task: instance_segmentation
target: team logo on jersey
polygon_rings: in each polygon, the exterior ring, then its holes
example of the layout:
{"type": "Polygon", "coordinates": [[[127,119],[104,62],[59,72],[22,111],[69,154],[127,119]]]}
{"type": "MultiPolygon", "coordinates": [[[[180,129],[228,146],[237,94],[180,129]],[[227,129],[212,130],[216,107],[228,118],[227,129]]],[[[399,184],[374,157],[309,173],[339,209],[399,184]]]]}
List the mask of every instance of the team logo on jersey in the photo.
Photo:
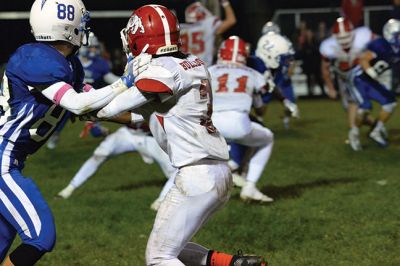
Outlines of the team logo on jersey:
{"type": "Polygon", "coordinates": [[[140,33],[145,33],[144,27],[141,20],[142,19],[137,16],[138,15],[134,15],[129,19],[128,24],[128,30],[133,34],[137,34],[135,33],[139,30],[140,33]]]}

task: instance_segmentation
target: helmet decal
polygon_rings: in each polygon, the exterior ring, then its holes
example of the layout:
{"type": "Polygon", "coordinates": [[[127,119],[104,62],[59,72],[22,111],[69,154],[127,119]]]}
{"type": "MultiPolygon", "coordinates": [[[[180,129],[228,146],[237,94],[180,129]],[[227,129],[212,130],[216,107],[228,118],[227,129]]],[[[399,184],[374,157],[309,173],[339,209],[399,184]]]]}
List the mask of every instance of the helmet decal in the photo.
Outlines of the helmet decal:
{"type": "Polygon", "coordinates": [[[129,33],[130,32],[132,34],[136,34],[139,29],[140,34],[141,33],[145,33],[145,31],[141,18],[136,15],[134,15],[129,19],[127,27],[129,33]]]}

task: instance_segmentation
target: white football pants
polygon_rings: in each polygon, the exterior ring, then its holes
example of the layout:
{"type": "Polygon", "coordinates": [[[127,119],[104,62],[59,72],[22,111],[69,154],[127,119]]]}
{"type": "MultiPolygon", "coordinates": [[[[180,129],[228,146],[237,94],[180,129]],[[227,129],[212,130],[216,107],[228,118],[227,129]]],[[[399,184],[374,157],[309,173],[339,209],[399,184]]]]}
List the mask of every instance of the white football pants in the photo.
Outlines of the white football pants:
{"type": "Polygon", "coordinates": [[[186,166],[179,169],[175,179],[175,184],[167,194],[158,211],[153,228],[148,241],[146,251],[146,261],[147,265],[156,266],[170,266],[201,265],[200,262],[205,262],[206,252],[202,251],[197,248],[193,248],[194,244],[188,242],[214,212],[221,208],[227,201],[229,197],[229,192],[232,185],[232,181],[230,169],[225,162],[213,160],[203,160],[195,165],[186,166]]]}
{"type": "Polygon", "coordinates": [[[168,156],[159,146],[153,137],[140,133],[133,133],[134,131],[126,127],[121,127],[115,132],[106,137],[95,150],[93,156],[87,160],[73,178],[70,183],[72,185],[76,188],[80,186],[90,178],[97,170],[104,161],[110,157],[118,155],[127,152],[133,152],[137,151],[144,157],[148,157],[154,159],[158,164],[167,178],[173,176],[176,170],[171,164],[168,156]]]}
{"type": "Polygon", "coordinates": [[[214,112],[212,118],[213,123],[223,136],[230,141],[250,147],[254,147],[258,148],[257,150],[250,160],[246,180],[255,184],[260,178],[265,167],[268,162],[272,152],[274,137],[273,133],[267,128],[257,123],[251,121],[248,114],[244,112],[232,111],[226,111],[222,112],[214,112]]]}

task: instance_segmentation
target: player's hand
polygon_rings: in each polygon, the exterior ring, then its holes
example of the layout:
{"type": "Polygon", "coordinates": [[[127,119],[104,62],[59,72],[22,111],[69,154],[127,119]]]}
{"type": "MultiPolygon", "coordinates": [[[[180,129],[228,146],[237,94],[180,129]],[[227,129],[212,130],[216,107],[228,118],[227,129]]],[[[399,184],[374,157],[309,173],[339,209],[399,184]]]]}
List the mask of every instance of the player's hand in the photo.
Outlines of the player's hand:
{"type": "Polygon", "coordinates": [[[147,69],[150,63],[152,57],[149,54],[143,53],[134,58],[130,56],[128,59],[127,65],[126,65],[124,74],[121,78],[121,79],[125,85],[129,88],[133,86],[136,77],[141,73],[147,69]]]}
{"type": "Polygon", "coordinates": [[[283,102],[284,105],[286,109],[288,109],[290,112],[292,117],[296,118],[300,118],[299,111],[297,104],[296,104],[292,102],[287,99],[286,98],[283,102]]]}
{"type": "Polygon", "coordinates": [[[264,72],[264,76],[268,90],[269,93],[273,92],[276,86],[275,81],[274,83],[273,77],[270,71],[268,70],[264,72]]]}
{"type": "Polygon", "coordinates": [[[231,5],[230,4],[229,0],[220,0],[221,5],[224,7],[229,6],[227,5],[231,5]]]}
{"type": "Polygon", "coordinates": [[[327,92],[329,98],[333,99],[337,99],[338,94],[336,90],[329,89],[327,92]]]}

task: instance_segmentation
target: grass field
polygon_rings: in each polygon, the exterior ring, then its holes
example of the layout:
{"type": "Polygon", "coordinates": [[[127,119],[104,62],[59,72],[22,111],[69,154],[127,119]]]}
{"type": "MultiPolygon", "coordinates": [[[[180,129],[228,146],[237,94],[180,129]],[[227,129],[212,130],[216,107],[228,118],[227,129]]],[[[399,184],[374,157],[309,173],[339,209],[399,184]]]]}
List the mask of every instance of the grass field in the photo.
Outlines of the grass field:
{"type": "MultiPolygon", "coordinates": [[[[355,153],[344,143],[347,133],[344,114],[339,103],[326,100],[304,100],[299,102],[302,118],[294,123],[291,130],[284,130],[280,118],[282,107],[276,103],[272,104],[265,119],[266,124],[275,132],[275,144],[272,158],[258,186],[276,200],[273,204],[261,205],[246,204],[240,201],[238,188],[234,190],[230,202],[195,236],[194,241],[219,250],[235,253],[239,248],[245,253],[254,253],[264,255],[272,265],[400,265],[400,173],[399,169],[400,151],[400,130],[399,113],[395,114],[388,126],[391,137],[391,146],[386,149],[379,148],[363,134],[364,152],[355,153]]],[[[44,148],[28,160],[23,174],[34,178],[51,206],[56,219],[58,236],[55,250],[44,257],[39,265],[144,265],[144,253],[147,240],[155,215],[148,207],[158,194],[165,179],[156,165],[145,165],[138,154],[126,154],[106,162],[96,175],[68,200],[55,200],[54,195],[63,188],[101,140],[90,138],[83,140],[77,138],[82,125],[76,122],[64,131],[58,148],[52,152],[44,148]]]]}

